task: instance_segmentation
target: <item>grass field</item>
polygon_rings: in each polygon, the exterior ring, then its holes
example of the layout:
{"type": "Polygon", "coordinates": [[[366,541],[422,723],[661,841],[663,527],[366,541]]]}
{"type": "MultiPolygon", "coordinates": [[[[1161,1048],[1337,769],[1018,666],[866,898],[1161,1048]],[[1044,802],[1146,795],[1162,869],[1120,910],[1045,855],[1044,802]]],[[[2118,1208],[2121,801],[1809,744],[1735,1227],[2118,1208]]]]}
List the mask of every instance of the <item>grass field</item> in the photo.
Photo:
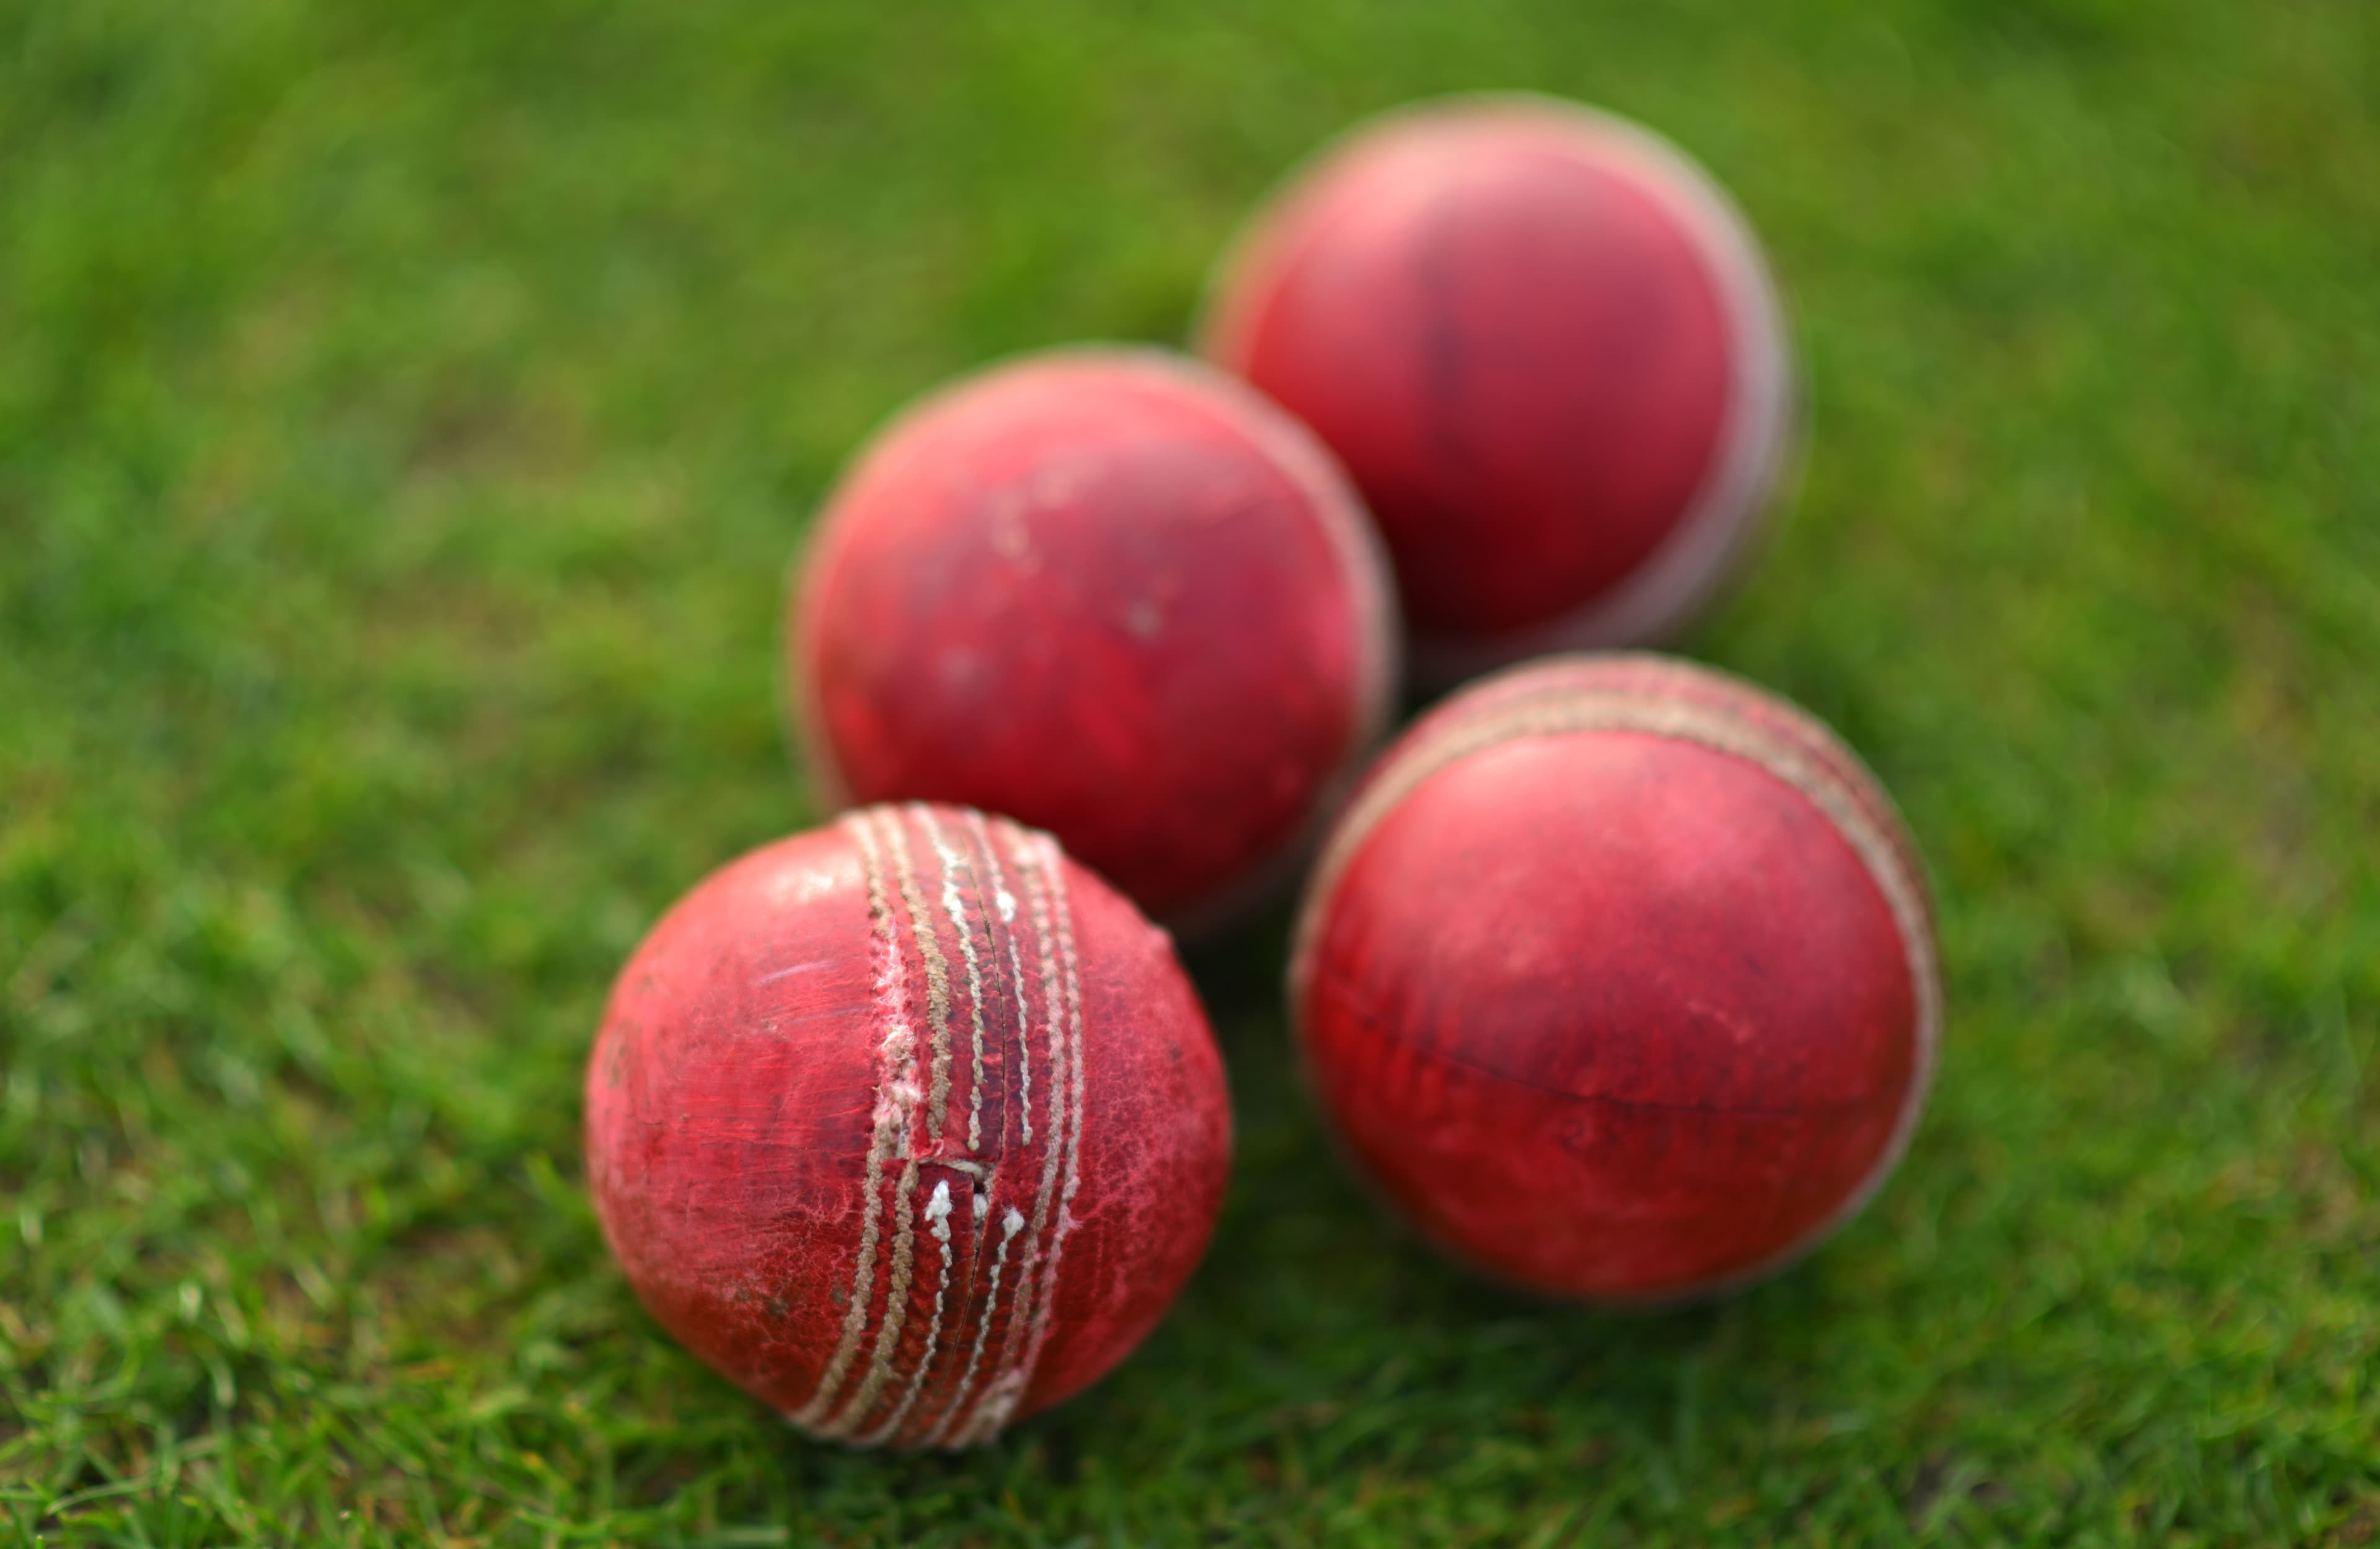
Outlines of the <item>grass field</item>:
{"type": "Polygon", "coordinates": [[[1798,0],[1790,6],[1020,1],[969,6],[21,0],[0,12],[0,1519],[14,1543],[472,1544],[2358,1543],[2380,1540],[2380,11],[2361,0],[1798,0]],[[1524,1301],[1464,1280],[1389,1230],[1334,1167],[1284,1061],[1277,937],[1261,933],[1199,967],[1230,1061],[1243,1141],[1223,1227],[1176,1314],[1111,1381],[980,1456],[899,1460],[809,1445],[664,1340],[609,1263],[579,1181],[577,1076],[612,971],[659,909],[717,861],[812,818],[772,708],[778,572],[844,452],[903,397],[986,356],[1084,336],[1178,339],[1211,254],[1276,172],[1354,116],[1424,93],[1490,84],[1581,95],[1663,126],[1734,187],[1767,238],[1791,298],[1813,407],[1794,509],[1752,585],[1689,646],[1829,716],[1894,787],[1936,869],[1952,1018],[1937,1101],[1900,1177],[1853,1230],[1786,1279],[1710,1311],[1618,1320],[1524,1301]]]}

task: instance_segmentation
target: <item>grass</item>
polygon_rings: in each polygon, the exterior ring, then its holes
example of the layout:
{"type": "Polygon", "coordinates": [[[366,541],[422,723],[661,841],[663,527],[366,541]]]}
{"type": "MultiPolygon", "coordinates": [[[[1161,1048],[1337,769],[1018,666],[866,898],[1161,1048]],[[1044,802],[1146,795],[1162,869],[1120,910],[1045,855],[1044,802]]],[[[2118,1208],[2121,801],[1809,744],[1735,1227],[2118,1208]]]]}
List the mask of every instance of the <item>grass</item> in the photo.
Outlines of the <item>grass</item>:
{"type": "Polygon", "coordinates": [[[2380,13],[2357,0],[1814,0],[1741,6],[1099,4],[851,5],[20,0],[0,15],[0,1535],[34,1543],[464,1544],[2366,1543],[2380,1529],[2380,13]],[[718,860],[812,818],[772,711],[775,576],[844,450],[906,395],[987,356],[1077,337],[1177,338],[1210,254],[1276,171],[1354,116],[1424,93],[1490,84],[1570,92],[1664,126],[1740,192],[1786,277],[1814,407],[1796,508],[1750,588],[1690,645],[1832,718],[1896,788],[1937,872],[1952,1017],[1938,1097],[1901,1176],[1853,1230],[1787,1278],[1711,1311],[1610,1320],[1484,1289],[1402,1241],[1336,1171],[1285,1067],[1270,937],[1204,963],[1244,1137],[1226,1218],[1205,1269],[1160,1334],[1096,1393],[977,1457],[900,1460],[808,1445],[663,1339],[610,1267],[578,1180],[577,1077],[611,972],[658,910],[718,860]]]}

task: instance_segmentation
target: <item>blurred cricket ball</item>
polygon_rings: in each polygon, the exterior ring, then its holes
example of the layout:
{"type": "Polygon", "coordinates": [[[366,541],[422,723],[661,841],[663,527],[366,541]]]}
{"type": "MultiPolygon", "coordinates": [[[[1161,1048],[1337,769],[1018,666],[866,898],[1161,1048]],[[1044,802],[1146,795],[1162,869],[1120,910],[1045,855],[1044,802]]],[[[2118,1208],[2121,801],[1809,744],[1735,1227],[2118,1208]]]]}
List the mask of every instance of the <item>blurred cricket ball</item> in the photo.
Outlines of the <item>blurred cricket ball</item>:
{"type": "Polygon", "coordinates": [[[1482,96],[1424,105],[1365,125],[1327,151],[1259,213],[1218,272],[1201,331],[1201,351],[1289,408],[1340,455],[1381,527],[1393,558],[1418,677],[1437,685],[1545,651],[1655,642],[1674,633],[1720,592],[1750,543],[1791,440],[1791,384],[1779,301],[1754,236],[1722,190],[1681,152],[1634,125],[1554,99],[1482,96]]]}
{"type": "Polygon", "coordinates": [[[1853,756],[1815,720],[1741,681],[1662,657],[1553,658],[1492,678],[1420,720],[1375,767],[1329,841],[1304,905],[1291,975],[1292,1009],[1310,1079],[1330,1121],[1361,1168],[1427,1237],[1497,1276],[1544,1291],[1610,1302],[1659,1302],[1718,1292],[1770,1274],[1805,1252],[1863,1207],[1900,1158],[1920,1113],[1936,1055],[1941,1006],[1930,913],[1918,860],[1886,796],[1853,756]]]}
{"type": "Polygon", "coordinates": [[[1378,736],[1393,689],[1396,629],[1387,566],[1352,488],[1312,436],[1243,384],[1195,362],[1151,349],[1075,349],[998,367],[928,397],[880,433],[835,491],[808,555],[789,639],[795,715],[816,777],[834,802],[910,799],[958,801],[1043,827],[1153,915],[1191,928],[1227,913],[1288,862],[1378,736]]]}
{"type": "Polygon", "coordinates": [[[1215,1222],[1228,1170],[1229,1115],[1220,1062],[1202,1011],[1163,934],[1044,835],[958,808],[875,806],[756,851],[713,873],[670,911],[638,949],[618,980],[588,1072],[587,1161],[605,1236],[638,1295],[659,1322],[703,1360],[815,1436],[906,1448],[967,1446],[1095,1382],[1150,1331],[1196,1266],[1215,1222]]]}

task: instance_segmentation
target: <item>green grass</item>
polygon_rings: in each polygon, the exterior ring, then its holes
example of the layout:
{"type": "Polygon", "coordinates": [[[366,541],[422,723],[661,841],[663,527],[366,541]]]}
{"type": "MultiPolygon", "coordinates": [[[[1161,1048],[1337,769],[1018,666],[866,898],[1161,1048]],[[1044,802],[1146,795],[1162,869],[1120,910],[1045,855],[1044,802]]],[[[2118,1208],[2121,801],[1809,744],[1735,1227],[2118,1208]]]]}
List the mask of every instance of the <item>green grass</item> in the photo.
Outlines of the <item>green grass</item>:
{"type": "Polygon", "coordinates": [[[18,0],[0,14],[0,1523],[19,1543],[2361,1543],[2380,1537],[2380,36],[2365,0],[1807,0],[1783,5],[991,2],[974,6],[18,0]],[[987,356],[1084,336],[1177,338],[1211,253],[1276,172],[1354,116],[1429,91],[1487,85],[1548,88],[1649,118],[1706,160],[1752,211],[1789,287],[1813,405],[1796,508],[1751,586],[1692,646],[1832,718],[1896,788],[1937,872],[1952,1018],[1937,1101],[1900,1177],[1861,1222],[1803,1269],[1715,1310],[1612,1320],[1473,1285],[1389,1230],[1333,1166],[1286,1066],[1269,938],[1201,968],[1231,1064],[1243,1146],[1216,1246],[1171,1321],[1111,1382],[978,1457],[897,1460],[808,1445],[665,1340],[609,1264],[578,1179],[577,1077],[612,971],[656,912],[715,862],[811,817],[772,710],[776,576],[843,453],[904,396],[987,356]]]}

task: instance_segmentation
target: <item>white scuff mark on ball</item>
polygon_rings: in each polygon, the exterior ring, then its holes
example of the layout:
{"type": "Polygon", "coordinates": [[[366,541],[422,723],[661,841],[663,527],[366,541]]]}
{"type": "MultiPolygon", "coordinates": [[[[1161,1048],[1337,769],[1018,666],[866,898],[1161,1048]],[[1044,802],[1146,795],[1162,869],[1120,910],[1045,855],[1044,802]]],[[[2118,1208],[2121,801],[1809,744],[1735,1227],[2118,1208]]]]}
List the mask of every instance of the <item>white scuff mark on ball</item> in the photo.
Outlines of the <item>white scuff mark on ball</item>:
{"type": "Polygon", "coordinates": [[[785,869],[764,884],[771,901],[783,906],[797,906],[832,893],[842,884],[844,873],[832,864],[815,864],[785,869]]]}
{"type": "Polygon", "coordinates": [[[820,959],[792,965],[763,975],[754,981],[756,986],[771,983],[791,977],[832,966],[832,959],[820,959]]]}
{"type": "Polygon", "coordinates": [[[1022,520],[1020,510],[1012,507],[994,511],[991,526],[991,543],[995,552],[1004,558],[1014,562],[1024,560],[1031,552],[1030,534],[1022,520]]]}

